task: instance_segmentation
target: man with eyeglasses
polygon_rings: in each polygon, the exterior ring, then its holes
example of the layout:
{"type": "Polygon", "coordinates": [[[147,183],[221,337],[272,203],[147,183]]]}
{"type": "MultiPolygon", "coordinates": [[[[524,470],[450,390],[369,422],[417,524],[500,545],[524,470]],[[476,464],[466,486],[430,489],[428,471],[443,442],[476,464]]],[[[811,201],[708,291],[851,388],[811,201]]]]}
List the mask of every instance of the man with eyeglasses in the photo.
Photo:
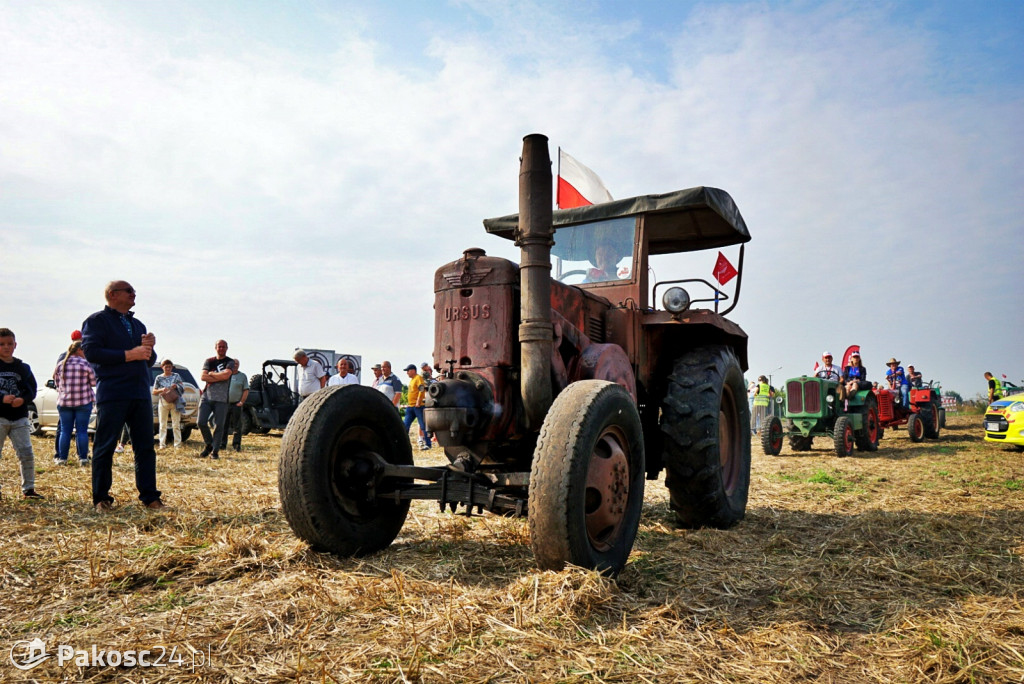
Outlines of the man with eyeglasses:
{"type": "Polygon", "coordinates": [[[100,512],[111,511],[114,501],[110,494],[112,479],[112,460],[122,427],[127,427],[134,448],[135,478],[140,500],[147,509],[158,510],[166,508],[156,487],[155,454],[153,435],[153,408],[150,390],[150,367],[156,360],[155,337],[131,311],[135,304],[136,290],[126,281],[112,281],[105,288],[106,307],[86,318],[82,326],[82,348],[88,361],[95,365],[98,381],[96,396],[97,420],[92,469],[92,505],[100,512]]]}

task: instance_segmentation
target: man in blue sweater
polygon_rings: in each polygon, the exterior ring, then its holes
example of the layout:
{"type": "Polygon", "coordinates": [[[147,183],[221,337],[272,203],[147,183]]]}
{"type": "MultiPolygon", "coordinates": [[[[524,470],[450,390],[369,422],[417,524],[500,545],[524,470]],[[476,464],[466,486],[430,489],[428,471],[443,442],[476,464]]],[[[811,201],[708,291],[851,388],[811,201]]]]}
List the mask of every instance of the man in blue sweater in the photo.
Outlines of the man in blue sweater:
{"type": "Polygon", "coordinates": [[[155,338],[130,310],[135,304],[136,290],[126,281],[112,281],[105,289],[106,306],[86,319],[82,326],[82,346],[87,360],[96,366],[98,382],[96,393],[97,419],[92,470],[92,503],[99,512],[111,511],[114,499],[109,494],[112,481],[112,458],[123,426],[127,426],[134,452],[136,485],[145,508],[157,510],[166,508],[156,487],[155,454],[153,435],[153,410],[150,389],[150,366],[156,361],[155,338]]]}

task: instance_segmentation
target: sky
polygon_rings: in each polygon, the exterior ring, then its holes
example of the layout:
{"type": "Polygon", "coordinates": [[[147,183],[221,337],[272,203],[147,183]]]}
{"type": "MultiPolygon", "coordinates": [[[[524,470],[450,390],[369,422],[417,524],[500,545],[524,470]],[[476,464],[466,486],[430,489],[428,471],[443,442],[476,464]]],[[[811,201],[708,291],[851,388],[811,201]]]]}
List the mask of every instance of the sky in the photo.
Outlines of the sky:
{"type": "MultiPolygon", "coordinates": [[[[44,380],[84,318],[102,307],[105,283],[124,278],[138,290],[136,314],[157,337],[157,353],[197,371],[222,337],[250,375],[267,358],[289,357],[296,347],[322,348],[403,365],[430,360],[433,336],[433,272],[472,246],[518,262],[513,244],[483,232],[482,219],[517,212],[518,162],[524,135],[540,133],[598,173],[615,199],[708,185],[730,192],[749,227],[739,303],[729,316],[749,334],[750,375],[771,374],[774,382],[809,372],[822,353],[860,344],[869,377],[879,378],[892,355],[967,398],[985,390],[985,370],[1023,385],[1021,281],[1024,255],[1024,3],[1008,0],[984,2],[634,2],[494,0],[363,2],[0,2],[0,325],[16,331],[19,356],[44,380]]],[[[659,267],[658,278],[710,277],[715,252],[680,273],[659,267]]]]}

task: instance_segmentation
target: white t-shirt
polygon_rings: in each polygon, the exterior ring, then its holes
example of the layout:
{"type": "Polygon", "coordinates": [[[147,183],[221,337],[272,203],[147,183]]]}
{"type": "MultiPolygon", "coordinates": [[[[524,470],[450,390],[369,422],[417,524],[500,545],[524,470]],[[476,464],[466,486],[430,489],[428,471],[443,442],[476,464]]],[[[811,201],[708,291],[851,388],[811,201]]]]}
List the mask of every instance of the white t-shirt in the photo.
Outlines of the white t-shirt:
{"type": "Polygon", "coordinates": [[[303,397],[310,395],[321,388],[320,382],[320,378],[324,377],[325,373],[320,363],[313,359],[308,359],[307,363],[305,367],[300,366],[299,381],[299,394],[303,397]]]}
{"type": "Polygon", "coordinates": [[[350,384],[359,384],[358,380],[354,374],[350,373],[343,378],[340,374],[336,374],[330,377],[327,384],[329,386],[338,386],[350,384]]]}

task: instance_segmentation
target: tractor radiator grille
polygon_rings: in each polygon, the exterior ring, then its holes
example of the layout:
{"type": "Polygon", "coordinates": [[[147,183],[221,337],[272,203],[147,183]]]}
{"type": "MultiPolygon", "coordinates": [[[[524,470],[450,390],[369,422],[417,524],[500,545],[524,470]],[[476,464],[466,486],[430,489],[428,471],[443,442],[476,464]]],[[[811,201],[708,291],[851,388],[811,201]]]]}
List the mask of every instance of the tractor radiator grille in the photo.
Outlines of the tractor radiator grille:
{"type": "Polygon", "coordinates": [[[804,409],[806,413],[819,413],[821,410],[821,402],[820,385],[816,382],[811,382],[804,385],[804,409]]]}
{"type": "Polygon", "coordinates": [[[786,389],[787,407],[787,412],[791,414],[798,414],[803,412],[803,407],[802,384],[798,381],[793,380],[787,383],[786,389]]]}

